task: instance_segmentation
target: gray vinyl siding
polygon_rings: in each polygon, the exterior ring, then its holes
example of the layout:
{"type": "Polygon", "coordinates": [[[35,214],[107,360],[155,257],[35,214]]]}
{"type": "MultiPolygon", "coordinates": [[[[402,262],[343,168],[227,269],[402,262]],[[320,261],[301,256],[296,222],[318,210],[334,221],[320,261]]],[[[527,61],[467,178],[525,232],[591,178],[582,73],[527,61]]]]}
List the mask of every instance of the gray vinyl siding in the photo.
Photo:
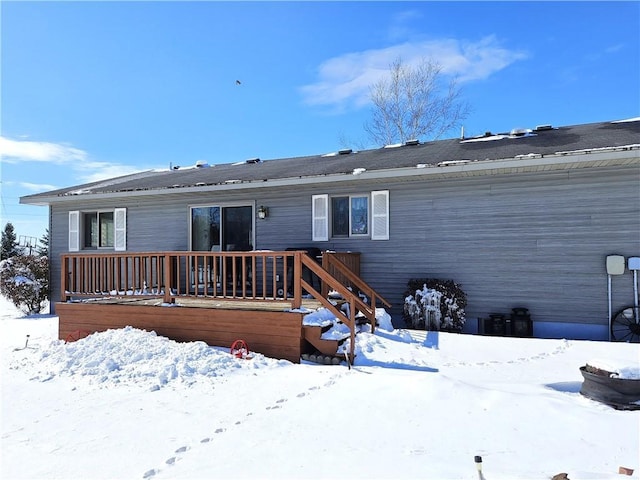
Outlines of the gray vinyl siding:
{"type": "MultiPolygon", "coordinates": [[[[394,304],[391,313],[396,326],[401,326],[403,295],[408,280],[415,277],[432,277],[455,280],[468,295],[467,319],[471,322],[492,312],[509,313],[512,307],[528,307],[534,320],[607,325],[607,279],[604,258],[610,254],[640,256],[640,169],[636,166],[611,168],[594,168],[536,173],[374,183],[355,181],[350,185],[330,184],[314,187],[260,188],[232,194],[177,194],[141,197],[133,197],[129,200],[90,202],[81,197],[76,204],[55,204],[51,210],[51,241],[53,259],[67,251],[68,210],[127,207],[127,250],[133,251],[186,250],[189,244],[189,206],[241,201],[269,207],[269,218],[255,221],[256,249],[280,249],[314,246],[324,249],[360,251],[362,277],[394,304]],[[311,242],[311,195],[325,193],[330,195],[368,193],[374,190],[390,190],[390,239],[379,241],[362,238],[331,239],[327,242],[311,242]]],[[[632,274],[613,279],[613,311],[633,302],[632,274]]],[[[54,299],[59,299],[59,262],[53,262],[52,278],[54,299]]]]}
{"type": "MultiPolygon", "coordinates": [[[[492,312],[507,313],[514,307],[528,307],[534,319],[544,321],[607,324],[607,280],[604,260],[607,254],[637,255],[640,248],[640,206],[638,168],[615,172],[588,170],[520,176],[493,177],[489,180],[411,186],[406,185],[391,194],[393,247],[387,250],[394,255],[387,260],[387,282],[380,288],[385,291],[411,277],[449,278],[461,284],[468,295],[467,318],[483,317],[492,312]],[[417,198],[423,199],[424,210],[417,206],[417,198]]],[[[614,289],[614,304],[616,308],[633,303],[630,274],[615,280],[623,287],[626,280],[628,288],[614,289]]],[[[401,297],[395,295],[393,302],[401,303],[401,297]]]]}

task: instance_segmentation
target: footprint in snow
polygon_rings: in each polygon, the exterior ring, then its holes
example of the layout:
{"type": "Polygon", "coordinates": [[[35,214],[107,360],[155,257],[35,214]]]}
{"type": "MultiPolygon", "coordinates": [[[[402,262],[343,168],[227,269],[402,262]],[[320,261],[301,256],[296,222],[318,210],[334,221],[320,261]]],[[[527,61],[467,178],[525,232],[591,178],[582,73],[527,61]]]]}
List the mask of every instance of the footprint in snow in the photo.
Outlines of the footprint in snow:
{"type": "Polygon", "coordinates": [[[167,459],[165,463],[168,465],[172,465],[175,464],[176,460],[176,457],[172,457],[168,459],[167,459]]]}
{"type": "Polygon", "coordinates": [[[181,453],[186,452],[189,448],[187,446],[183,446],[179,448],[174,452],[177,453],[181,453]]]}
{"type": "Polygon", "coordinates": [[[428,453],[425,449],[421,448],[416,448],[418,449],[413,449],[409,451],[409,454],[414,456],[427,455],[428,453]]]}
{"type": "Polygon", "coordinates": [[[150,478],[156,475],[159,471],[155,469],[151,469],[144,473],[143,478],[144,479],[150,478]]]}

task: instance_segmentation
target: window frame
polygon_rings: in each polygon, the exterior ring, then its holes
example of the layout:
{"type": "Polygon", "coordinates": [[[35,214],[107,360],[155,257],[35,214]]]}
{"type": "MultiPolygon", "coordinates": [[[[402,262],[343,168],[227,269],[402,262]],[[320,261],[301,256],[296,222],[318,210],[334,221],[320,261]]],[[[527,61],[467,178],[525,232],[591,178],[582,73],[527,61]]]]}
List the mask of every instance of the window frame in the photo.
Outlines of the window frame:
{"type": "Polygon", "coordinates": [[[126,250],[126,208],[105,208],[103,209],[92,209],[72,211],[68,211],[69,225],[69,240],[68,247],[69,251],[122,251],[126,250]],[[105,214],[111,214],[111,241],[111,245],[102,245],[102,227],[101,216],[105,214]],[[93,236],[90,231],[86,230],[92,228],[92,223],[89,216],[95,216],[95,223],[97,230],[96,234],[97,238],[96,247],[87,242],[88,235],[93,236]]]}
{"type": "Polygon", "coordinates": [[[113,209],[101,209],[93,211],[82,211],[81,217],[82,245],[84,250],[110,250],[115,248],[115,215],[113,209]],[[103,224],[111,223],[111,232],[105,232],[106,241],[107,245],[102,245],[103,233],[103,224]],[[93,239],[94,234],[96,238],[96,246],[92,245],[91,242],[86,242],[89,238],[93,239]],[[96,232],[93,232],[93,220],[95,214],[95,222],[96,232]],[[109,220],[104,218],[108,215],[112,216],[109,220]]]}
{"type": "Polygon", "coordinates": [[[371,193],[360,193],[356,194],[345,194],[347,195],[338,194],[329,196],[329,225],[331,226],[330,237],[333,238],[368,238],[371,234],[371,193]],[[348,224],[347,229],[347,234],[334,234],[334,221],[336,217],[334,214],[334,199],[341,199],[346,197],[348,210],[347,215],[348,224]],[[366,224],[366,233],[354,233],[353,210],[353,199],[366,199],[366,209],[367,213],[366,224]]]}

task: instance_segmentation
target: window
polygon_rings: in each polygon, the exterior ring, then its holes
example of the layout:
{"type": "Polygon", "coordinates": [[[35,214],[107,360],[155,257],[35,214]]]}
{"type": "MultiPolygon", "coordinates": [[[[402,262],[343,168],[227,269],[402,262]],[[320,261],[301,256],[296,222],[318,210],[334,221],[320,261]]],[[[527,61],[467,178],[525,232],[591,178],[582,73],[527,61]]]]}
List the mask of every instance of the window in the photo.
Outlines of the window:
{"type": "Polygon", "coordinates": [[[334,196],[330,197],[326,194],[312,196],[312,241],[329,241],[329,232],[332,238],[368,237],[372,240],[389,240],[389,191],[373,191],[368,195],[354,195],[334,196]]]}
{"type": "Polygon", "coordinates": [[[111,248],[114,246],[114,216],[113,212],[92,212],[83,214],[84,249],[111,248]]]}
{"type": "Polygon", "coordinates": [[[350,197],[350,235],[369,235],[369,196],[361,196],[359,197],[350,197]]]}
{"type": "Polygon", "coordinates": [[[331,233],[333,237],[345,237],[369,234],[369,196],[341,196],[331,198],[331,224],[332,228],[331,233]]]}
{"type": "Polygon", "coordinates": [[[106,211],[101,211],[83,212],[75,211],[69,212],[69,251],[77,251],[81,248],[86,249],[113,249],[118,251],[126,250],[126,209],[122,208],[115,208],[117,209],[106,211]]]}
{"type": "Polygon", "coordinates": [[[349,206],[348,197],[332,197],[331,202],[331,208],[332,228],[331,232],[333,237],[347,237],[349,233],[349,206]]]}

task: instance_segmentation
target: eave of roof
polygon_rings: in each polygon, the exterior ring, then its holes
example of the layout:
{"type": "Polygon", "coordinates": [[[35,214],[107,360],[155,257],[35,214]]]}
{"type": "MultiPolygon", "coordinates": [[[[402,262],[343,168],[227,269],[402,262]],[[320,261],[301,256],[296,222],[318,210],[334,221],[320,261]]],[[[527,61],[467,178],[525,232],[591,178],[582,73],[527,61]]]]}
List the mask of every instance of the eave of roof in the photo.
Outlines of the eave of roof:
{"type": "Polygon", "coordinates": [[[52,192],[22,197],[19,203],[33,205],[49,205],[55,203],[77,202],[81,198],[99,199],[186,193],[194,193],[235,191],[290,186],[304,186],[340,182],[381,181],[393,179],[420,179],[461,177],[555,170],[640,164],[640,144],[632,144],[624,146],[564,151],[549,155],[536,154],[520,155],[516,157],[490,160],[458,161],[444,162],[434,165],[419,164],[409,167],[353,171],[320,175],[296,176],[283,178],[252,180],[214,184],[195,185],[102,192],[85,192],[77,194],[58,194],[52,192]]]}

